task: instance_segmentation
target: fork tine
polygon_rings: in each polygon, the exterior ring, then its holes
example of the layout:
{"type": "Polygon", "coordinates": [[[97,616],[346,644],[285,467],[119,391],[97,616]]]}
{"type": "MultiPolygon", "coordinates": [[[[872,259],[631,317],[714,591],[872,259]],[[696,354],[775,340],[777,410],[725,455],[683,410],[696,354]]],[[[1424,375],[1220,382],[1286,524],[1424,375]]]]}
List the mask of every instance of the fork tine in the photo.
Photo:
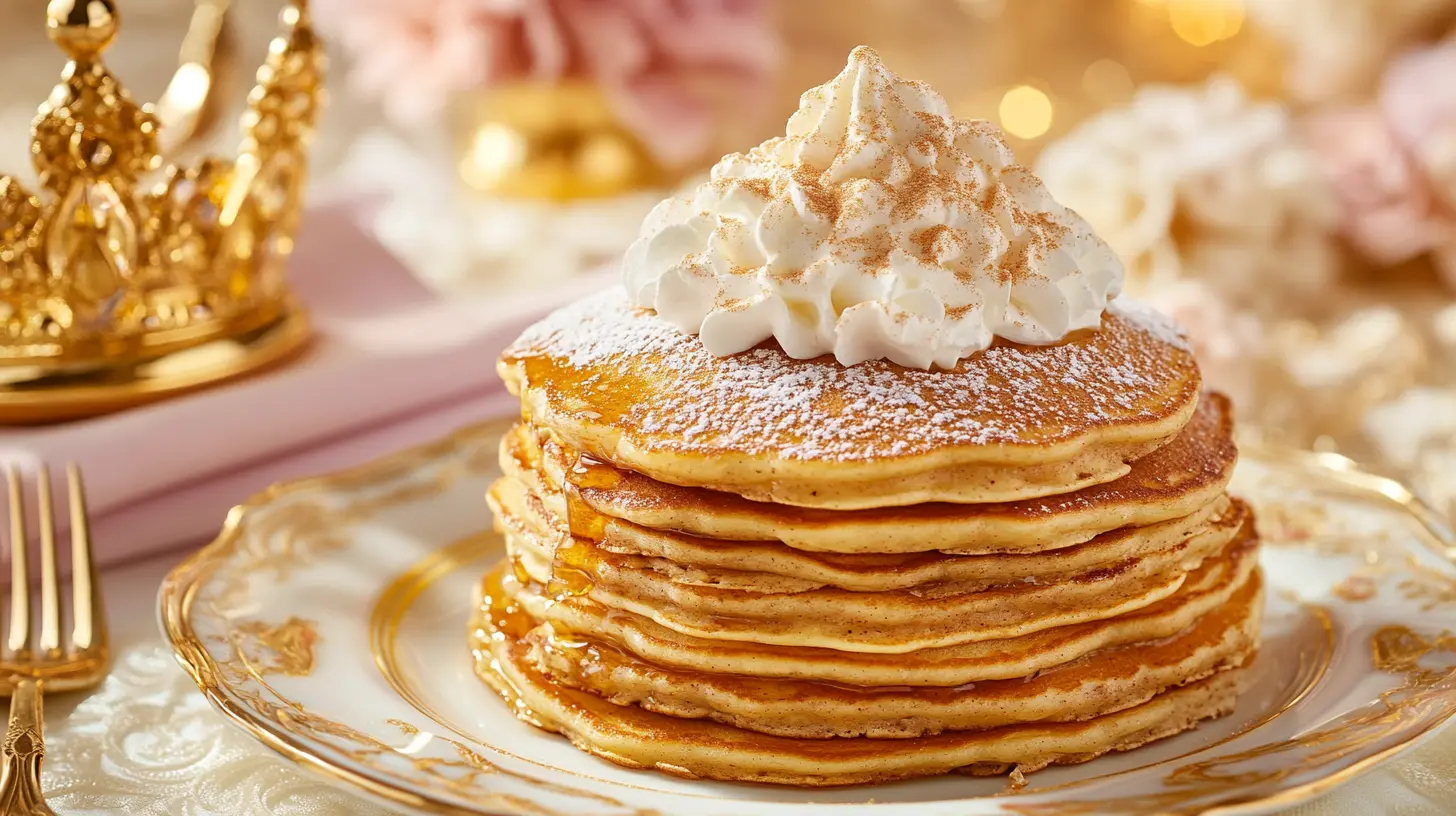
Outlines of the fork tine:
{"type": "Polygon", "coordinates": [[[67,476],[70,507],[74,626],[72,640],[72,649],[83,653],[104,643],[106,636],[104,612],[99,591],[99,581],[93,554],[86,509],[84,489],[79,469],[75,463],[67,465],[67,476]]]}
{"type": "Polygon", "coordinates": [[[46,657],[57,656],[60,652],[60,595],[57,562],[57,546],[55,532],[55,518],[48,467],[41,465],[38,471],[37,481],[41,571],[41,620],[39,649],[46,657]]]}
{"type": "Polygon", "coordinates": [[[29,580],[27,552],[28,546],[20,479],[14,463],[6,463],[6,473],[8,486],[11,548],[11,601],[8,643],[10,649],[17,657],[29,655],[32,649],[30,617],[29,580]]]}

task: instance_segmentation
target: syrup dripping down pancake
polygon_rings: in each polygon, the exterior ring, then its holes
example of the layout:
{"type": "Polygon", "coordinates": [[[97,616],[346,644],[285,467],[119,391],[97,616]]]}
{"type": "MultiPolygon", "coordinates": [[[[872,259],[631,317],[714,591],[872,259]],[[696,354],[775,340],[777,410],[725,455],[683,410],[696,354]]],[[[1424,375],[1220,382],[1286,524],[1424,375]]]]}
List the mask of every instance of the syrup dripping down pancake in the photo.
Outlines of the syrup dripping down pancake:
{"type": "Polygon", "coordinates": [[[846,368],[830,358],[797,361],[771,345],[721,359],[652,313],[633,308],[621,291],[579,300],[531,327],[501,355],[498,370],[535,424],[551,429],[576,450],[669,484],[710,488],[779,504],[844,510],[937,502],[978,503],[1012,501],[1072,491],[1120,478],[1132,462],[1164,445],[1189,421],[1199,400],[1200,378],[1190,349],[1167,319],[1126,304],[1110,306],[1101,327],[1050,346],[998,345],[963,360],[953,369],[917,370],[877,360],[846,368]]]}
{"type": "Polygon", "coordinates": [[[981,640],[1003,639],[1090,620],[1105,619],[1140,609],[1175,593],[1185,580],[1184,572],[1170,575],[1140,575],[1113,588],[1096,581],[1064,588],[1001,589],[944,598],[920,598],[912,595],[856,599],[841,591],[766,595],[686,587],[652,580],[650,576],[622,574],[616,580],[597,583],[589,594],[607,607],[637,613],[679,633],[703,638],[893,654],[981,640]],[[835,613],[835,603],[853,604],[835,613]]]}
{"type": "Polygon", "coordinates": [[[1254,650],[1261,608],[1260,580],[1256,571],[1224,605],[1172,637],[1102,651],[1032,676],[979,682],[951,688],[911,687],[860,687],[673,669],[657,666],[588,636],[557,636],[547,624],[525,635],[536,668],[556,682],[591,692],[618,705],[638,705],[648,710],[685,718],[705,718],[748,730],[780,736],[814,739],[854,737],[911,738],[955,730],[978,730],[1022,723],[1079,721],[1138,705],[1166,690],[1243,664],[1254,650]]]}
{"type": "MultiPolygon", "coordinates": [[[[928,587],[968,593],[1016,583],[1054,583],[1156,553],[1180,549],[1196,553],[1220,548],[1243,524],[1249,508],[1222,496],[1190,515],[1146,527],[1127,527],[1105,533],[1087,542],[1060,550],[1020,554],[952,555],[937,552],[844,554],[804,552],[773,542],[727,542],[650,529],[619,521],[603,526],[602,540],[576,539],[621,565],[658,570],[676,582],[760,592],[799,592],[828,587],[861,592],[878,592],[928,587]],[[1219,537],[1205,546],[1202,537],[1219,537]]],[[[488,491],[487,500],[500,524],[530,529],[540,537],[555,538],[550,531],[564,531],[569,523],[519,481],[502,477],[488,491]]],[[[534,558],[549,561],[553,553],[543,546],[534,558]]]]}
{"type": "Polygon", "coordinates": [[[568,492],[577,501],[573,509],[581,535],[612,538],[620,528],[626,538],[635,534],[627,525],[711,539],[778,542],[804,551],[850,553],[904,553],[936,550],[972,553],[1031,552],[1065,548],[1118,528],[1143,528],[1191,515],[1221,498],[1237,461],[1231,408],[1225,396],[1206,393],[1188,425],[1167,445],[1135,462],[1129,473],[1115,481],[1058,496],[1004,503],[965,505],[943,503],[852,511],[807,509],[747,500],[726,492],[669,485],[626,470],[579,460],[577,456],[550,440],[541,445],[528,426],[519,426],[502,441],[501,463],[507,477],[525,483],[564,517],[568,492]]]}
{"type": "Polygon", "coordinates": [[[566,573],[580,582],[567,592],[586,594],[606,606],[640,614],[680,633],[699,637],[872,652],[899,653],[971,641],[1013,637],[1058,626],[1117,616],[1147,606],[1176,592],[1190,571],[1234,536],[1235,528],[1192,539],[1190,545],[1133,559],[1056,584],[1021,583],[977,592],[950,592],[944,587],[870,593],[830,589],[780,593],[755,592],[679,583],[659,571],[624,564],[620,557],[598,551],[585,542],[571,542],[569,551],[552,550],[552,539],[506,515],[500,519],[510,555],[529,578],[545,586],[566,573]]]}
{"type": "Polygon", "coordinates": [[[681,777],[808,786],[824,786],[882,782],[952,772],[1003,773],[1014,766],[1027,773],[1054,763],[1081,763],[1111,751],[1128,750],[1191,728],[1201,720],[1229,713],[1245,681],[1242,669],[1231,669],[1165,692],[1140,705],[1080,722],[1023,724],[979,731],[949,731],[933,736],[903,739],[796,739],[762,734],[701,719],[685,719],[612,703],[593,694],[553,682],[535,669],[530,658],[531,645],[520,640],[532,623],[509,604],[491,614],[480,613],[470,622],[471,640],[477,675],[500,694],[517,717],[539,727],[562,733],[580,749],[630,768],[650,768],[681,777]]]}
{"type": "Polygon", "coordinates": [[[838,571],[855,571],[860,583],[882,576],[879,587],[847,587],[783,574],[776,569],[787,552],[807,571],[817,563],[811,555],[736,542],[707,542],[702,546],[722,564],[704,568],[691,562],[633,552],[564,534],[561,520],[505,478],[489,490],[488,499],[498,530],[506,535],[513,553],[535,580],[546,583],[561,564],[552,564],[565,554],[568,569],[586,574],[589,583],[611,583],[628,573],[645,574],[643,580],[662,581],[707,589],[778,595],[842,589],[863,598],[909,593],[920,598],[963,595],[1008,587],[1049,587],[1061,584],[1135,580],[1141,576],[1191,570],[1238,535],[1250,514],[1243,501],[1224,500],[1189,519],[1163,525],[1151,535],[1130,535],[1137,530],[1115,530],[1084,544],[1058,551],[1029,554],[960,555],[919,553],[908,555],[838,555],[832,559],[838,571]],[[770,557],[755,557],[768,548],[770,557]]]}
{"type": "Polygon", "coordinates": [[[957,686],[989,680],[1026,677],[1079,659],[1097,650],[1171,637],[1220,608],[1246,583],[1258,560],[1253,540],[1247,536],[1223,558],[1209,559],[1190,575],[1176,594],[1135,612],[1114,618],[1055,628],[1014,639],[986,640],[892,655],[709,639],[682,635],[637,614],[609,608],[584,596],[548,597],[535,588],[507,579],[508,588],[493,589],[527,612],[535,621],[548,623],[568,641],[588,636],[658,665],[693,672],[818,681],[848,686],[957,686]]]}

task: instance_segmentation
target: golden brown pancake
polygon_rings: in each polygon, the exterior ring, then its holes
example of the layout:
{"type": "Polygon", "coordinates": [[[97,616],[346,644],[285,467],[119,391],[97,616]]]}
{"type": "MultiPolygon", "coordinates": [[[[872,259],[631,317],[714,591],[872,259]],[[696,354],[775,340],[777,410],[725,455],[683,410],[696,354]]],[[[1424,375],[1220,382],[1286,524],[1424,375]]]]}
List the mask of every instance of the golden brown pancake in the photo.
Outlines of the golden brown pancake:
{"type": "MultiPolygon", "coordinates": [[[[923,597],[877,593],[862,599],[837,589],[809,593],[765,594],[680,585],[656,580],[650,575],[623,571],[593,585],[589,595],[607,607],[641,614],[672,630],[696,637],[892,654],[977,641],[1009,638],[1080,622],[1110,618],[1142,608],[1177,592],[1187,573],[1140,575],[1110,587],[1104,580],[1050,588],[1006,588],[949,597],[923,597]],[[851,607],[832,614],[838,603],[851,607]]],[[[520,553],[507,536],[512,555],[520,553]]]]}
{"type": "Polygon", "coordinates": [[[964,505],[943,503],[852,511],[808,509],[747,500],[726,492],[668,485],[619,468],[578,463],[575,456],[549,440],[542,448],[524,426],[503,438],[501,463],[508,477],[524,482],[565,515],[564,483],[571,480],[578,534],[610,537],[625,521],[639,528],[681,532],[702,538],[742,541],[779,541],[796,549],[819,552],[892,553],[938,550],[974,553],[1049,551],[1077,544],[1117,528],[1142,528],[1187,516],[1220,499],[1238,458],[1233,439],[1233,416],[1227,399],[1215,393],[1204,396],[1187,427],[1169,444],[1134,462],[1129,473],[1112,482],[1051,497],[1014,502],[964,505]]]}
{"type": "Polygon", "coordinates": [[[549,555],[552,545],[509,514],[499,516],[509,552],[529,578],[545,586],[564,569],[581,583],[567,592],[584,594],[610,608],[635,612],[681,633],[699,637],[872,652],[899,653],[978,640],[1004,639],[1063,625],[1113,617],[1144,607],[1176,592],[1192,569],[1233,538],[1236,528],[1196,539],[1197,548],[1182,547],[1129,560],[1054,584],[1022,583],[975,592],[961,592],[955,587],[933,586],[902,591],[868,593],[826,588],[801,592],[754,592],[675,582],[661,571],[629,565],[619,556],[594,550],[588,542],[573,542],[571,552],[549,555]]]}
{"type": "Polygon", "coordinates": [[[845,73],[808,94],[783,137],[723,162],[695,199],[663,202],[626,259],[626,287],[581,299],[531,326],[501,354],[496,368],[521,405],[520,421],[499,448],[503,476],[486,491],[507,555],[482,581],[469,634],[477,674],[522,718],[612,762],[693,778],[816,786],[888,781],[944,773],[1021,773],[1137,747],[1230,711],[1259,643],[1263,586],[1253,512],[1225,492],[1237,459],[1229,401],[1204,392],[1190,343],[1170,320],[1124,297],[1116,256],[1015,164],[993,126],[945,118],[927,87],[893,78],[870,50],[856,49],[845,73]],[[888,360],[947,363],[918,370],[888,360]],[[970,219],[929,217],[948,206],[970,219]]]}
{"type": "MultiPolygon", "coordinates": [[[[879,592],[922,587],[942,591],[973,592],[993,587],[1027,583],[1050,584],[1100,570],[1112,570],[1132,560],[1163,552],[1194,564],[1206,554],[1222,548],[1243,525],[1249,511],[1245,504],[1222,497],[1189,516],[1145,527],[1127,527],[1105,533],[1085,543],[1054,551],[1019,554],[951,555],[940,553],[819,553],[800,551],[775,542],[725,542],[618,522],[604,528],[604,541],[575,540],[621,567],[656,569],[676,582],[762,592],[799,592],[828,587],[864,592],[879,592]]],[[[535,561],[549,562],[566,523],[520,481],[502,477],[486,495],[501,529],[528,529],[553,545],[536,544],[535,561]]]]}
{"type": "Polygon", "coordinates": [[[1130,463],[1164,445],[1189,421],[1199,400],[1200,378],[1190,349],[1167,318],[1123,304],[1110,306],[1099,330],[1079,333],[1054,346],[994,346],[963,360],[953,369],[918,370],[876,360],[845,368],[829,357],[798,361],[772,345],[720,359],[651,312],[636,309],[619,290],[579,300],[526,330],[501,356],[498,370],[535,425],[549,428],[573,449],[668,484],[703,487],[779,504],[844,510],[942,501],[968,503],[1011,501],[1063,493],[1111,481],[1128,473],[1130,463]]]}
{"type": "Polygon", "coordinates": [[[1160,694],[1141,705],[1078,722],[1022,724],[977,731],[949,731],[933,736],[903,739],[800,739],[772,736],[701,719],[686,719],[614,704],[591,693],[553,682],[535,669],[530,658],[531,646],[520,639],[529,629],[530,619],[517,620],[519,612],[508,608],[472,620],[470,630],[477,674],[503,697],[513,713],[529,723],[564,734],[582,750],[631,768],[651,768],[682,777],[814,786],[883,782],[960,770],[973,773],[1002,773],[1014,767],[1028,773],[1053,763],[1082,763],[1110,751],[1127,750],[1190,728],[1202,719],[1230,712],[1244,680],[1241,670],[1231,669],[1160,694]]]}
{"type": "Polygon", "coordinates": [[[556,682],[592,692],[618,705],[632,705],[682,718],[705,718],[753,731],[780,736],[813,739],[841,737],[902,738],[926,736],[950,730],[978,730],[1022,723],[1079,721],[1138,705],[1167,690],[1243,664],[1254,649],[1261,607],[1260,581],[1256,572],[1226,603],[1173,637],[1104,650],[1029,677],[977,682],[950,688],[912,687],[863,687],[671,669],[657,666],[587,635],[553,633],[549,624],[532,630],[525,636],[535,668],[556,682]]]}
{"type": "Polygon", "coordinates": [[[609,608],[584,596],[566,596],[552,599],[516,582],[510,591],[494,586],[487,594],[507,594],[510,602],[574,640],[582,632],[660,666],[698,672],[772,678],[815,680],[851,686],[956,686],[983,681],[1025,677],[1077,660],[1093,651],[1174,636],[1224,604],[1245,584],[1257,561],[1256,543],[1250,527],[1227,557],[1208,559],[1189,576],[1175,595],[1137,611],[1115,618],[1051,629],[1009,640],[989,640],[891,655],[698,638],[677,633],[637,614],[609,608]]]}

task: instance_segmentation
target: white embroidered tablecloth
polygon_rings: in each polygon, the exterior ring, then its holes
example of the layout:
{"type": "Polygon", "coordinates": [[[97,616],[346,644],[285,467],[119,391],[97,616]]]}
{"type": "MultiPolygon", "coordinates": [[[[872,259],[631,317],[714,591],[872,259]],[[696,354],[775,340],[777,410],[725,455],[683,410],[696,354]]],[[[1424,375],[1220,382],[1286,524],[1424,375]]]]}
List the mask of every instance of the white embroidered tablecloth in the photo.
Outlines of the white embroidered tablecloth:
{"type": "Polygon", "coordinates": [[[116,653],[115,666],[100,689],[88,695],[60,695],[46,697],[46,756],[43,781],[50,805],[61,814],[127,814],[133,816],[380,816],[389,813],[302,772],[225,721],[204,698],[173,658],[156,625],[156,594],[160,580],[176,558],[172,556],[110,571],[103,580],[116,653]]]}

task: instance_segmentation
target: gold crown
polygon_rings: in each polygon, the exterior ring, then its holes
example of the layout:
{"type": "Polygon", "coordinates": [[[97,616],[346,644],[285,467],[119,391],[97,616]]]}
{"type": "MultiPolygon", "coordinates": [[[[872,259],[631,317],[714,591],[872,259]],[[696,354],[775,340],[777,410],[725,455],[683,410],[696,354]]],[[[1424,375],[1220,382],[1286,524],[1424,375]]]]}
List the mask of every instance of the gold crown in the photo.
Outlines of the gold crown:
{"type": "Polygon", "coordinates": [[[100,414],[242,374],[283,359],[303,346],[308,336],[307,322],[285,283],[284,270],[301,212],[307,158],[306,142],[315,122],[322,95],[323,51],[309,23],[305,1],[295,0],[283,11],[284,32],[272,43],[242,118],[242,141],[236,157],[203,159],[192,167],[161,166],[158,120],[150,105],[137,105],[100,59],[118,29],[114,0],[51,0],[47,10],[48,34],[71,59],[32,125],[31,156],[42,190],[35,194],[10,175],[0,181],[0,422],[33,422],[100,414]]]}

